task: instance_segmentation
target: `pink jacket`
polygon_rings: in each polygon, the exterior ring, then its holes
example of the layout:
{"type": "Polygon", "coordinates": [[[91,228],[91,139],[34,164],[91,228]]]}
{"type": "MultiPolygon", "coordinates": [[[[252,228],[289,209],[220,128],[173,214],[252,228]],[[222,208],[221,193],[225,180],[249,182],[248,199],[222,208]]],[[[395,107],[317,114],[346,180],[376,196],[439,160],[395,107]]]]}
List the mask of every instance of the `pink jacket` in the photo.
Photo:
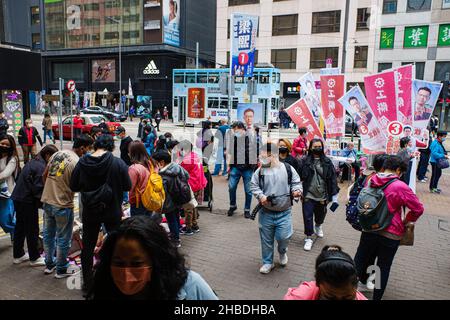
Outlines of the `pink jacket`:
{"type": "MultiPolygon", "coordinates": [[[[295,288],[289,288],[288,291],[284,297],[284,300],[319,300],[320,290],[315,281],[309,282],[303,282],[299,287],[295,288]]],[[[361,293],[357,291],[356,296],[356,300],[367,300],[367,298],[361,293]]]]}
{"type": "Polygon", "coordinates": [[[292,149],[291,155],[294,157],[300,157],[304,155],[305,155],[303,149],[308,149],[307,143],[307,139],[300,136],[295,139],[293,144],[292,149]]]}
{"type": "Polygon", "coordinates": [[[192,152],[186,155],[183,159],[181,163],[181,167],[183,167],[189,174],[189,180],[188,182],[194,193],[204,189],[207,184],[207,180],[204,174],[203,166],[199,158],[196,153],[192,152]]]}
{"type": "MultiPolygon", "coordinates": [[[[384,189],[384,192],[388,205],[389,212],[394,215],[390,226],[385,231],[397,236],[403,236],[405,232],[405,227],[402,221],[402,214],[404,206],[410,209],[406,216],[406,220],[409,222],[415,222],[423,214],[424,210],[423,204],[419,200],[410,187],[400,180],[397,180],[384,189]]],[[[370,181],[371,186],[376,187],[381,187],[398,176],[394,175],[377,174],[370,181]]]]}
{"type": "Polygon", "coordinates": [[[134,164],[129,167],[128,171],[132,185],[131,189],[129,192],[129,201],[131,205],[136,205],[136,197],[137,191],[144,192],[147,184],[150,173],[149,169],[140,164],[134,164]]]}

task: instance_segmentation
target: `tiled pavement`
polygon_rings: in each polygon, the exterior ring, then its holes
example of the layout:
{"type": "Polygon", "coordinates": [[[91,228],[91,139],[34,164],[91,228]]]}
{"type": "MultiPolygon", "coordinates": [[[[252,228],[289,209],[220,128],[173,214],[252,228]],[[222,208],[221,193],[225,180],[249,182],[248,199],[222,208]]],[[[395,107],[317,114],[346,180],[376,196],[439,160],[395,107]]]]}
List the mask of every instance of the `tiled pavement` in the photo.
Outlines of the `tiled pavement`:
{"type": "MultiPolygon", "coordinates": [[[[277,268],[268,275],[261,275],[258,271],[260,264],[260,246],[257,222],[244,219],[241,209],[231,218],[226,216],[228,201],[226,181],[223,177],[217,177],[214,188],[215,200],[213,214],[206,210],[200,212],[200,233],[190,237],[184,236],[182,249],[185,254],[191,267],[205,278],[222,299],[281,299],[288,287],[296,286],[302,281],[314,279],[314,261],[324,244],[340,244],[349,254],[354,255],[358,242],[359,233],[353,230],[345,221],[344,206],[340,206],[337,213],[328,215],[324,225],[325,238],[317,241],[311,252],[303,252],[303,227],[300,210],[297,204],[293,211],[295,233],[289,248],[289,264],[285,269],[277,268]]],[[[419,184],[418,188],[420,197],[425,203],[426,213],[418,222],[416,230],[416,243],[414,247],[401,247],[395,259],[385,299],[450,299],[450,222],[450,175],[446,172],[443,177],[441,187],[445,192],[440,196],[427,193],[427,185],[419,184]]],[[[59,280],[44,275],[41,268],[31,268],[26,265],[14,266],[11,261],[12,251],[7,237],[0,241],[0,299],[81,299],[80,291],[67,289],[65,280],[59,280]]],[[[241,185],[237,191],[243,204],[243,191],[241,185]]],[[[341,202],[346,193],[342,189],[341,202]]]]}

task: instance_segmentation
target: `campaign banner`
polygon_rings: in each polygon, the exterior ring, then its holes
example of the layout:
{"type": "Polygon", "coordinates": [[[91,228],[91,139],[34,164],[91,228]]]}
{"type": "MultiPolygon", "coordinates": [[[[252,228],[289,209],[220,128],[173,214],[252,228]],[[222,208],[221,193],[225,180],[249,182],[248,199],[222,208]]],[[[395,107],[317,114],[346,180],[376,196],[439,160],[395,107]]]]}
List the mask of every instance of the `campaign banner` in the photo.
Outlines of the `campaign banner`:
{"type": "Polygon", "coordinates": [[[413,122],[412,117],[411,87],[414,79],[415,71],[415,65],[407,65],[394,69],[395,74],[397,98],[397,120],[405,125],[412,125],[413,122]]]}
{"type": "Polygon", "coordinates": [[[320,119],[322,115],[322,110],[320,96],[315,84],[312,72],[308,72],[297,81],[300,83],[301,89],[304,93],[304,96],[302,96],[311,108],[311,112],[318,127],[320,127],[320,119]]]}
{"type": "Polygon", "coordinates": [[[374,114],[382,128],[386,128],[389,123],[397,120],[397,99],[395,81],[395,71],[387,71],[389,72],[380,73],[365,77],[364,81],[366,92],[367,100],[374,114]]]}
{"type": "Polygon", "coordinates": [[[435,82],[431,82],[420,80],[413,80],[411,90],[414,119],[413,117],[413,126],[416,128],[425,128],[428,126],[429,122],[434,110],[440,94],[443,84],[435,82]]]}
{"type": "Polygon", "coordinates": [[[9,125],[8,133],[16,137],[17,139],[19,131],[24,124],[23,117],[23,110],[22,95],[21,91],[17,90],[2,90],[2,96],[3,110],[6,118],[9,125]]]}
{"type": "Polygon", "coordinates": [[[308,135],[307,139],[310,141],[315,138],[318,138],[323,140],[323,136],[319,128],[307,103],[305,99],[299,99],[294,103],[286,109],[286,111],[292,120],[299,128],[304,127],[307,129],[307,133],[308,135]]]}
{"type": "Polygon", "coordinates": [[[385,133],[371,109],[368,102],[359,86],[354,86],[343,96],[339,99],[339,101],[347,112],[353,117],[355,123],[358,127],[361,139],[362,151],[367,154],[381,154],[385,152],[387,139],[385,133]]]}
{"type": "Polygon", "coordinates": [[[203,88],[189,88],[188,91],[188,117],[191,118],[197,119],[201,119],[205,118],[205,89],[203,88]]]}
{"type": "Polygon", "coordinates": [[[327,138],[333,138],[345,136],[345,111],[338,99],[344,95],[345,79],[344,75],[328,75],[328,76],[320,76],[321,86],[322,108],[323,116],[325,123],[327,138]]]}
{"type": "Polygon", "coordinates": [[[237,117],[238,121],[242,121],[247,128],[253,128],[254,125],[263,125],[263,104],[259,103],[238,103],[237,110],[237,117]]]}
{"type": "Polygon", "coordinates": [[[231,74],[235,76],[253,77],[253,74],[256,46],[256,41],[258,26],[258,17],[255,16],[237,13],[233,13],[231,17],[232,34],[231,45],[231,74]]]}
{"type": "Polygon", "coordinates": [[[180,14],[181,8],[179,0],[164,0],[163,5],[163,19],[164,43],[175,46],[180,47],[180,14]]]}

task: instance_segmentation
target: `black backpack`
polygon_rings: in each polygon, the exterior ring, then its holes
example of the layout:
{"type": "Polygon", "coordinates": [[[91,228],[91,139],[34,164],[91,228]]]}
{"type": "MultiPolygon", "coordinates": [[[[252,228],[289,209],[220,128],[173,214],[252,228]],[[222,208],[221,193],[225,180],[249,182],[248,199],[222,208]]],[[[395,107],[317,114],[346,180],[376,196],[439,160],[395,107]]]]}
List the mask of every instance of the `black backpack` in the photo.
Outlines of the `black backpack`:
{"type": "Polygon", "coordinates": [[[346,205],[346,219],[354,229],[358,231],[362,231],[362,229],[358,219],[357,199],[366,182],[368,177],[364,176],[360,176],[355,182],[350,190],[348,203],[346,205]]]}
{"type": "Polygon", "coordinates": [[[187,180],[183,179],[182,180],[178,174],[175,178],[174,187],[174,192],[177,196],[173,197],[172,199],[175,204],[181,206],[191,201],[191,189],[189,185],[187,180]]]}
{"type": "Polygon", "coordinates": [[[109,170],[108,168],[107,177],[105,183],[96,189],[92,191],[84,192],[80,192],[81,200],[83,205],[83,209],[86,209],[90,211],[97,212],[101,212],[105,210],[108,205],[112,202],[113,198],[113,190],[109,184],[112,168],[115,163],[111,163],[109,170]]]}

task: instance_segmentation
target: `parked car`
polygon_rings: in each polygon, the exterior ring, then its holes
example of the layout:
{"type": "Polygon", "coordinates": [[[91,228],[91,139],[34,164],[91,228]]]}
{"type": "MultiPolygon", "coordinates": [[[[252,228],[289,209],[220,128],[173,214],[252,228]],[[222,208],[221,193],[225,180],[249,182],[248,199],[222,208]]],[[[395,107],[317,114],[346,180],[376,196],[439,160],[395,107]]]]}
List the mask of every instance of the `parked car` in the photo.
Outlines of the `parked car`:
{"type": "MultiPolygon", "coordinates": [[[[98,126],[101,122],[102,119],[104,119],[108,126],[110,132],[113,136],[116,129],[121,124],[117,122],[110,122],[104,116],[100,115],[83,114],[81,117],[83,121],[82,133],[90,134],[93,127],[98,126]]],[[[72,117],[68,117],[63,120],[63,139],[70,140],[71,138],[71,129],[72,117]]],[[[59,126],[57,123],[52,125],[52,129],[55,139],[59,139],[59,126]]]]}
{"type": "Polygon", "coordinates": [[[97,106],[93,106],[81,110],[81,113],[86,114],[93,114],[102,115],[106,117],[109,121],[118,121],[123,122],[127,120],[127,115],[125,114],[109,111],[101,107],[97,106]]]}

